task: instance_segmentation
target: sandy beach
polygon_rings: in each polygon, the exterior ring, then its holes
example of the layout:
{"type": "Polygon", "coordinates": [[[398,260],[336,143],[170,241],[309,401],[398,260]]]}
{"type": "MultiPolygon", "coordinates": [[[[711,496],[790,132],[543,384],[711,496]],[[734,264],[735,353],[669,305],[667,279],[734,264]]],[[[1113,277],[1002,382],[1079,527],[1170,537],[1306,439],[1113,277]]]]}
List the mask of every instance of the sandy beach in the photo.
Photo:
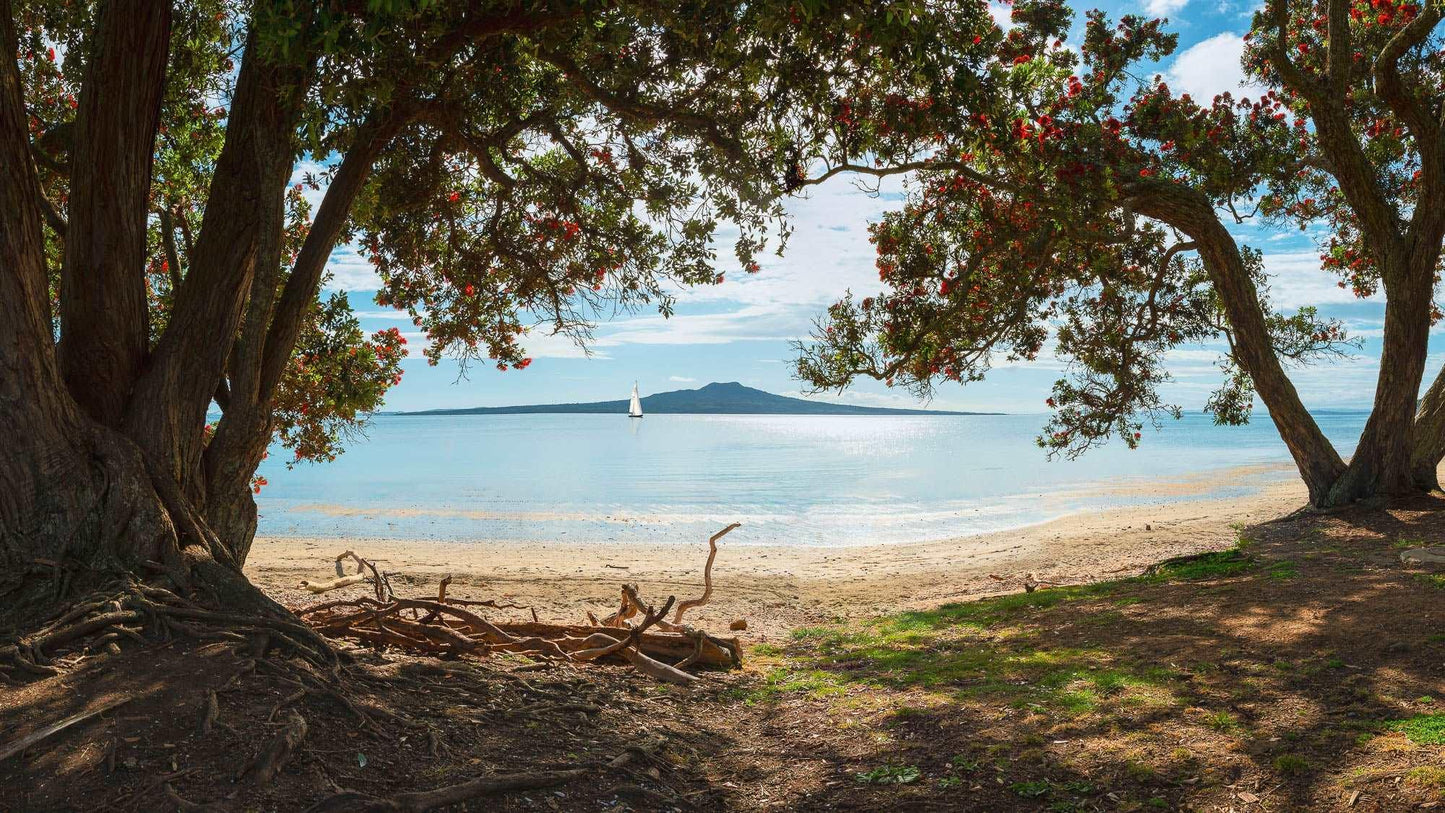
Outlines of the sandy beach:
{"type": "MultiPolygon", "coordinates": [[[[1025,528],[927,543],[825,547],[739,544],[742,533],[720,541],[711,603],[694,612],[693,623],[720,630],[736,619],[747,619],[745,639],[764,642],[792,628],[833,619],[914,608],[1019,590],[1028,573],[1045,582],[1073,584],[1130,575],[1163,558],[1230,546],[1239,526],[1281,516],[1305,503],[1304,487],[1297,481],[1262,480],[1268,472],[1255,466],[1149,485],[1153,494],[1175,496],[1205,493],[1219,485],[1260,479],[1255,494],[1239,499],[1199,499],[1078,514],[1025,528]]],[[[334,575],[332,559],[347,549],[377,561],[399,594],[431,594],[442,577],[452,576],[451,595],[474,599],[496,599],[532,607],[543,620],[582,621],[589,610],[600,615],[615,607],[622,582],[638,583],[645,599],[661,603],[668,594],[683,599],[701,595],[707,542],[656,544],[583,544],[548,541],[524,542],[404,540],[379,538],[258,538],[249,557],[246,573],[281,602],[297,607],[318,600],[299,587],[301,580],[325,581],[334,575]]],[[[360,584],[330,594],[363,594],[370,588],[360,584]]]]}

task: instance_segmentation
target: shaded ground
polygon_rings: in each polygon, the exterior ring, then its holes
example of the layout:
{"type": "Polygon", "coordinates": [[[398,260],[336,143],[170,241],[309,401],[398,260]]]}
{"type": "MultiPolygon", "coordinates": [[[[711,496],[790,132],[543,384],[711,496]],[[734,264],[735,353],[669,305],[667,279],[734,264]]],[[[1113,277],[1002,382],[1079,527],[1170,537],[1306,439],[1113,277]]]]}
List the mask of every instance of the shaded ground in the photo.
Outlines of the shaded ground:
{"type": "Polygon", "coordinates": [[[1357,511],[1243,528],[1237,549],[1163,567],[1153,575],[803,628],[781,643],[754,645],[744,672],[710,676],[691,690],[658,686],[622,667],[525,669],[524,662],[448,663],[363,652],[345,680],[347,704],[321,691],[297,695],[294,670],[263,659],[254,671],[228,646],[176,642],[85,659],[62,676],[0,690],[0,748],[20,735],[118,695],[130,701],[0,763],[0,810],[176,810],[164,784],[185,800],[231,810],[300,810],[342,788],[379,796],[461,782],[477,776],[581,765],[585,775],[561,787],[492,796],[455,809],[494,810],[1374,810],[1445,809],[1445,575],[1401,566],[1400,549],[1445,542],[1445,499],[1423,499],[1382,512],[1357,511]],[[267,789],[232,779],[295,710],[310,728],[296,756],[267,789]],[[659,735],[667,744],[617,770],[599,765],[659,735]],[[210,689],[218,690],[220,724],[204,736],[196,730],[210,689]]]}

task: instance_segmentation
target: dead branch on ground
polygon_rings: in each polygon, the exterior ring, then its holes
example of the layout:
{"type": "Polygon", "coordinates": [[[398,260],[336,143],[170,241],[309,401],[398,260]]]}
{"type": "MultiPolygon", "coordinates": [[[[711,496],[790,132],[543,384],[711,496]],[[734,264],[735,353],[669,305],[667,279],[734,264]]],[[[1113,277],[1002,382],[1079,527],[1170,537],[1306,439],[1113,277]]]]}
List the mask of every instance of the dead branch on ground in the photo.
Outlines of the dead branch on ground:
{"type": "Polygon", "coordinates": [[[357,574],[369,570],[372,575],[366,578],[377,586],[375,598],[338,599],[294,610],[315,631],[328,637],[351,639],[371,646],[451,658],[507,653],[524,655],[535,660],[579,664],[600,661],[623,661],[654,679],[688,686],[697,679],[683,669],[690,667],[735,667],[741,664],[741,648],[736,638],[723,638],[680,624],[685,611],[708,604],[713,593],[712,574],[719,539],[740,525],[734,522],[709,538],[709,553],[704,568],[704,590],[700,597],[679,603],[670,595],[659,610],[644,601],[636,584],[622,584],[619,609],[600,620],[589,611],[589,625],[541,623],[533,609],[531,622],[491,621],[477,614],[478,609],[532,609],[509,603],[459,599],[446,595],[453,579],[449,574],[440,581],[434,598],[398,598],[373,564],[349,550],[337,557],[338,576],[345,577],[340,563],[349,558],[357,562],[357,574]],[[675,606],[672,621],[665,620],[675,606]]]}

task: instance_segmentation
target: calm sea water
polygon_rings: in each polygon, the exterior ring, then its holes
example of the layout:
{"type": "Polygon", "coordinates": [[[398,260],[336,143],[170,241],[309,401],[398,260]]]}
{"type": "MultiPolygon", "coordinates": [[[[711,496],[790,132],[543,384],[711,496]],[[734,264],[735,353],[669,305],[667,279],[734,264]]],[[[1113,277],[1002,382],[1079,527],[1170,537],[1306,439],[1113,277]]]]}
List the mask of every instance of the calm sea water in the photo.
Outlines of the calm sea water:
{"type": "MultiPolygon", "coordinates": [[[[1133,452],[1116,443],[1073,461],[1049,461],[1033,442],[1044,416],[720,416],[656,415],[633,421],[620,415],[492,415],[418,417],[378,416],[367,434],[334,463],[285,469],[279,450],[261,468],[270,483],[258,500],[262,536],[353,536],[421,539],[696,542],[729,521],[744,522],[732,543],[825,545],[934,540],[1016,527],[1090,509],[1246,494],[1293,473],[1286,451],[1266,416],[1247,428],[1215,428],[1206,416],[1192,415],[1145,434],[1143,447],[1133,452]]],[[[1344,453],[1350,451],[1366,416],[1364,412],[1329,412],[1318,416],[1324,430],[1344,453]]]]}

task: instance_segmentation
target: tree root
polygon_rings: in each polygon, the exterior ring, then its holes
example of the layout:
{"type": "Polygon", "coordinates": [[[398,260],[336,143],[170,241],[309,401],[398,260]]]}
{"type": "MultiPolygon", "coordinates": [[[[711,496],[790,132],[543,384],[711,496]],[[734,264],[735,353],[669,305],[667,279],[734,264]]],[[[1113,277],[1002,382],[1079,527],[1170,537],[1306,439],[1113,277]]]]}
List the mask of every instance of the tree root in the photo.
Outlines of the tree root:
{"type": "Polygon", "coordinates": [[[0,762],[33,746],[47,738],[76,724],[115,708],[129,701],[131,697],[123,697],[110,700],[84,712],[73,715],[5,745],[0,746],[0,762]]]}
{"type": "Polygon", "coordinates": [[[259,787],[268,786],[301,744],[307,733],[307,726],[303,717],[293,710],[289,714],[284,727],[238,775],[238,780],[248,779],[259,787]]]}
{"type": "MultiPolygon", "coordinates": [[[[149,637],[179,635],[202,640],[210,640],[262,650],[248,654],[256,658],[275,645],[335,675],[342,657],[327,639],[307,625],[281,617],[268,616],[264,607],[252,614],[211,610],[162,587],[126,578],[105,591],[86,596],[39,628],[0,645],[0,669],[11,670],[37,677],[49,677],[61,673],[51,662],[65,652],[77,652],[81,658],[118,653],[118,644],[127,640],[146,645],[149,637]]],[[[79,661],[70,659],[66,666],[79,661]]]]}

